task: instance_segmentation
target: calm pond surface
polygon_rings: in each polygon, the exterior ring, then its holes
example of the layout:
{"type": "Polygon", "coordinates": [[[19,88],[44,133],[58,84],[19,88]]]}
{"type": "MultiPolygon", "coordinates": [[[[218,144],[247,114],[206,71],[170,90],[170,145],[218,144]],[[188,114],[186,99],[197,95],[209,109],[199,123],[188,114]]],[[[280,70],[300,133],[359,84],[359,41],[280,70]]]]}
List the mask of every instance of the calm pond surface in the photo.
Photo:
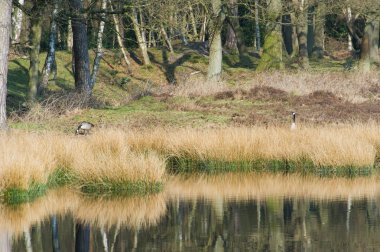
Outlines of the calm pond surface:
{"type": "Polygon", "coordinates": [[[51,190],[46,196],[31,203],[14,208],[4,206],[0,207],[0,251],[142,251],[380,251],[380,181],[376,178],[346,179],[332,179],[304,178],[297,176],[261,175],[244,175],[225,175],[209,177],[169,178],[162,193],[143,197],[105,198],[92,198],[68,189],[51,190]]]}

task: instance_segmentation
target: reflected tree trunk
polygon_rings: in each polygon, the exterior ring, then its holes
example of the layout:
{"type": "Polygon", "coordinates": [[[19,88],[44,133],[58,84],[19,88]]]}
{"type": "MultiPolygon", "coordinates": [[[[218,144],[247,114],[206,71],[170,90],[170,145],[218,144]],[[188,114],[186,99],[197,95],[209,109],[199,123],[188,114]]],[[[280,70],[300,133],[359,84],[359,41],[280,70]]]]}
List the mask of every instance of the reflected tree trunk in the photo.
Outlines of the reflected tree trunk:
{"type": "Polygon", "coordinates": [[[77,252],[86,252],[90,251],[90,226],[87,224],[81,224],[77,223],[76,226],[76,231],[75,250],[77,252]]]}
{"type": "Polygon", "coordinates": [[[52,236],[53,252],[59,252],[60,250],[59,237],[58,230],[58,226],[57,219],[56,215],[55,215],[51,217],[51,222],[52,236]]]}
{"type": "Polygon", "coordinates": [[[24,232],[24,236],[25,248],[27,252],[33,252],[31,237],[30,230],[25,230],[24,232]]]}

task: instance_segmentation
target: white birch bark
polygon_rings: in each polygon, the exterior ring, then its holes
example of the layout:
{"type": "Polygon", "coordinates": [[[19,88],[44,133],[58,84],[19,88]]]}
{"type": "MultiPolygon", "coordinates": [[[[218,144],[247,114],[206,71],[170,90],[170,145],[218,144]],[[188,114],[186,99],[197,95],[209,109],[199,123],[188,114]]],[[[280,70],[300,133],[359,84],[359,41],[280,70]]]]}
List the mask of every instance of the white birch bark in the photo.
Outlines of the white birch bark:
{"type": "MultiPolygon", "coordinates": [[[[16,7],[14,9],[14,13],[12,17],[12,44],[15,44],[20,43],[20,38],[22,26],[23,16],[23,11],[16,7]]],[[[18,2],[20,5],[24,5],[24,0],[18,0],[18,2]]]]}
{"type": "Polygon", "coordinates": [[[57,25],[56,20],[58,13],[58,0],[54,0],[54,7],[52,15],[52,19],[51,24],[49,42],[49,50],[47,55],[42,73],[42,80],[39,86],[38,94],[39,93],[40,93],[47,88],[50,74],[54,65],[55,61],[55,49],[56,45],[57,29],[57,25]]]}
{"type": "MultiPolygon", "coordinates": [[[[94,86],[96,81],[96,77],[98,72],[101,59],[103,55],[103,47],[102,45],[103,35],[105,23],[106,14],[105,13],[101,13],[101,20],[99,26],[99,30],[97,36],[97,46],[96,53],[93,66],[90,82],[90,86],[92,90],[94,86]]],[[[101,10],[106,10],[107,2],[107,0],[102,0],[101,10]]]]}

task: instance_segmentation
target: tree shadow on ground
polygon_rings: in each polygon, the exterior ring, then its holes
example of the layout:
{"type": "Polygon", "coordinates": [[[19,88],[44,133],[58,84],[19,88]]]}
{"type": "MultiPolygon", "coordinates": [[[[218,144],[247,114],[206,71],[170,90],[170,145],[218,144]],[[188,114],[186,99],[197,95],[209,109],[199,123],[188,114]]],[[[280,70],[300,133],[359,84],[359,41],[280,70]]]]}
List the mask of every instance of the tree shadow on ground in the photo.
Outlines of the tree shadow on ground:
{"type": "Polygon", "coordinates": [[[175,72],[177,67],[182,65],[191,58],[190,54],[186,52],[172,63],[170,63],[170,59],[169,58],[170,56],[167,49],[163,47],[162,52],[162,63],[157,60],[154,55],[150,53],[149,55],[152,61],[153,62],[158,65],[162,68],[168,82],[169,83],[175,85],[177,82],[176,75],[175,77],[175,72]]]}

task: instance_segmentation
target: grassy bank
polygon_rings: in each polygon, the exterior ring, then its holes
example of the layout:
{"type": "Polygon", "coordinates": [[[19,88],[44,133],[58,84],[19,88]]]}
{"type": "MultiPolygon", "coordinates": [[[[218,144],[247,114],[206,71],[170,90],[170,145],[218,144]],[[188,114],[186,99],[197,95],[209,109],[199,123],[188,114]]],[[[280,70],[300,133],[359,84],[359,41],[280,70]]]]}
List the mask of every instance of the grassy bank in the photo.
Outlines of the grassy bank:
{"type": "Polygon", "coordinates": [[[1,162],[0,171],[0,195],[3,201],[10,203],[19,203],[32,200],[44,194],[48,188],[59,186],[65,184],[81,188],[83,192],[107,194],[145,194],[160,191],[162,187],[162,181],[165,169],[165,161],[154,153],[140,153],[132,152],[124,142],[125,134],[120,132],[108,134],[96,135],[88,137],[72,137],[54,133],[24,133],[12,132],[0,136],[1,140],[0,149],[1,162]]]}
{"type": "Polygon", "coordinates": [[[204,171],[208,172],[229,171],[273,171],[311,173],[326,176],[354,176],[371,174],[375,169],[375,164],[377,149],[380,140],[377,133],[379,129],[376,125],[363,125],[355,127],[351,126],[307,127],[294,131],[284,128],[275,127],[271,128],[256,127],[250,128],[235,128],[197,130],[191,129],[170,130],[160,129],[134,133],[128,140],[131,148],[139,151],[154,150],[169,157],[170,168],[176,172],[191,172],[204,171]]]}

